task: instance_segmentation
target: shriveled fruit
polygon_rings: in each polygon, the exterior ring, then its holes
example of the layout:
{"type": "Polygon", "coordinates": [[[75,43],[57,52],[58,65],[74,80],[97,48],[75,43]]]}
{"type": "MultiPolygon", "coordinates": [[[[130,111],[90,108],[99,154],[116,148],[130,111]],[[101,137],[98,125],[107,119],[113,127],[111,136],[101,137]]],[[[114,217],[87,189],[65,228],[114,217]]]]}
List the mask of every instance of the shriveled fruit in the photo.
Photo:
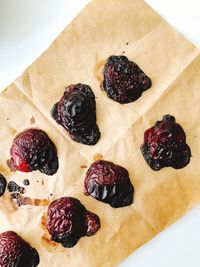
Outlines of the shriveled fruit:
{"type": "Polygon", "coordinates": [[[16,170],[24,172],[30,172],[35,170],[39,170],[39,171],[48,175],[52,175],[56,173],[58,168],[58,163],[57,150],[54,144],[45,132],[39,129],[32,128],[24,131],[19,134],[15,137],[10,151],[11,159],[12,164],[16,170]]]}
{"type": "Polygon", "coordinates": [[[60,243],[65,247],[69,248],[75,246],[79,239],[84,236],[89,236],[93,235],[97,232],[100,227],[100,221],[97,215],[90,212],[83,206],[79,200],[71,197],[62,197],[52,202],[49,207],[47,212],[47,216],[46,223],[47,229],[53,241],[60,243]]]}
{"type": "Polygon", "coordinates": [[[133,198],[134,188],[130,180],[128,171],[124,168],[109,161],[100,160],[93,163],[89,168],[86,175],[84,183],[85,195],[90,195],[96,199],[102,202],[110,204],[110,206],[115,208],[127,206],[133,204],[133,198]]]}
{"type": "Polygon", "coordinates": [[[142,94],[145,91],[151,87],[151,79],[141,70],[137,64],[133,62],[128,60],[127,56],[115,56],[113,55],[108,58],[103,71],[103,82],[102,86],[106,93],[108,97],[119,103],[123,104],[132,102],[138,99],[142,94]]]}
{"type": "Polygon", "coordinates": [[[38,266],[40,259],[39,261],[39,256],[38,252],[27,243],[19,236],[14,232],[10,231],[8,231],[1,234],[0,235],[0,266],[3,267],[34,267],[38,266]]]}
{"type": "Polygon", "coordinates": [[[159,170],[164,167],[172,167],[178,169],[185,167],[190,161],[191,151],[189,147],[186,143],[186,136],[184,131],[182,127],[176,122],[174,117],[170,115],[165,115],[161,121],[157,121],[154,126],[146,130],[144,134],[144,142],[141,146],[141,151],[145,160],[150,167],[155,171],[159,170]]]}
{"type": "Polygon", "coordinates": [[[51,112],[52,116],[56,121],[57,123],[62,125],[68,132],[73,140],[79,143],[90,145],[95,145],[98,141],[100,137],[100,133],[98,127],[96,123],[96,106],[95,97],[91,89],[88,85],[82,84],[74,84],[76,85],[71,85],[67,87],[62,98],[61,98],[59,102],[54,105],[51,112]]]}
{"type": "Polygon", "coordinates": [[[0,195],[1,197],[4,193],[7,185],[7,182],[5,178],[1,173],[0,175],[0,195]]]}

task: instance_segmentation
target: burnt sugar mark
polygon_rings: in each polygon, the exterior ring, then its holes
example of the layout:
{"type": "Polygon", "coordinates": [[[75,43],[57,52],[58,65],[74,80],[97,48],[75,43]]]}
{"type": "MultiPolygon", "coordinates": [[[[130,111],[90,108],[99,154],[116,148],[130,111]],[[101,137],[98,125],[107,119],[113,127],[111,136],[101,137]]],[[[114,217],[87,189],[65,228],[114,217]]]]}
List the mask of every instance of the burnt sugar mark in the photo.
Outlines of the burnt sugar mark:
{"type": "Polygon", "coordinates": [[[15,201],[15,202],[18,207],[27,205],[36,206],[47,206],[52,202],[48,199],[40,199],[27,197],[22,195],[23,194],[18,193],[14,192],[16,193],[12,193],[10,196],[13,201],[15,201]]]}
{"type": "Polygon", "coordinates": [[[27,191],[26,190],[24,187],[19,186],[16,182],[12,181],[10,181],[7,186],[7,190],[10,192],[15,192],[23,194],[27,191]]]}

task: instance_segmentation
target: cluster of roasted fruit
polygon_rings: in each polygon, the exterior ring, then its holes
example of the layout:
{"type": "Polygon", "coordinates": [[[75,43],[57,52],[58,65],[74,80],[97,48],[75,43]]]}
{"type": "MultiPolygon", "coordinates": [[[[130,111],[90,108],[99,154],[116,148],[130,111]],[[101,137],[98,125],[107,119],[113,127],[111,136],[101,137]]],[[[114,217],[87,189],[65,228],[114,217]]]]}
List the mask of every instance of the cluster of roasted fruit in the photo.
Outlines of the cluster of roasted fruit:
{"type": "MultiPolygon", "coordinates": [[[[95,145],[100,138],[100,132],[96,122],[96,104],[94,94],[89,86],[84,84],[75,84],[67,87],[62,97],[53,107],[51,113],[56,122],[64,127],[70,135],[71,139],[77,142],[88,145],[95,145]]],[[[176,122],[174,117],[170,115],[165,115],[161,121],[157,121],[154,126],[145,131],[144,136],[144,142],[141,146],[141,151],[148,165],[154,170],[159,170],[164,167],[170,166],[177,169],[185,166],[189,163],[191,154],[190,148],[186,143],[186,137],[183,128],[176,122]]],[[[100,220],[97,215],[87,210],[83,204],[77,199],[70,197],[62,197],[52,202],[48,208],[45,226],[53,241],[60,243],[65,247],[69,248],[74,246],[81,237],[94,235],[100,229],[100,220]]],[[[98,160],[91,164],[86,173],[84,184],[84,194],[89,195],[97,200],[108,204],[114,208],[118,208],[127,206],[133,203],[134,188],[129,177],[128,171],[124,168],[111,162],[103,160],[98,160]]],[[[13,169],[24,172],[29,172],[37,170],[48,175],[55,175],[59,166],[56,146],[46,133],[39,129],[34,128],[23,131],[14,138],[12,146],[10,150],[10,161],[13,169]]],[[[109,98],[123,104],[132,102],[138,99],[144,91],[151,87],[151,80],[134,62],[130,61],[124,56],[112,56],[108,58],[103,71],[103,82],[101,86],[109,98]]],[[[0,234],[0,267],[36,267],[39,263],[39,256],[37,251],[33,248],[14,232],[10,231],[0,234]]],[[[0,195],[3,194],[6,188],[6,179],[0,174],[0,195]]],[[[16,187],[15,183],[11,185],[16,187]]]]}

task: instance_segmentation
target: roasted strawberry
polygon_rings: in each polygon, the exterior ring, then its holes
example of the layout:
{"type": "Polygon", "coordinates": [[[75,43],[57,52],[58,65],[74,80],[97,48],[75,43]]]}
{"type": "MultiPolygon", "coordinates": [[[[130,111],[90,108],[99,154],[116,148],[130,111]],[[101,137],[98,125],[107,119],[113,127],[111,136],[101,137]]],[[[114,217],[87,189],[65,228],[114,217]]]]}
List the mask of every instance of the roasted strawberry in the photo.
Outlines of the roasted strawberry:
{"type": "Polygon", "coordinates": [[[106,93],[108,97],[119,103],[124,104],[132,102],[136,100],[141,96],[143,92],[151,87],[151,79],[141,70],[137,64],[133,62],[128,60],[127,56],[115,56],[113,55],[108,58],[104,68],[103,73],[104,78],[102,86],[106,93]]]}
{"type": "Polygon", "coordinates": [[[39,171],[48,175],[52,175],[56,173],[58,168],[58,163],[57,150],[55,145],[44,131],[38,129],[29,129],[22,132],[15,137],[10,151],[12,164],[16,170],[24,172],[30,172],[35,170],[39,170],[39,171]]]}
{"type": "Polygon", "coordinates": [[[68,132],[73,140],[79,143],[90,145],[95,145],[98,141],[100,137],[100,133],[98,127],[96,123],[96,106],[95,97],[91,89],[88,85],[82,84],[74,84],[76,85],[71,85],[67,87],[65,91],[63,96],[58,103],[56,103],[52,109],[51,113],[53,118],[55,119],[57,123],[62,125],[68,132]]]}
{"type": "Polygon", "coordinates": [[[65,247],[69,248],[75,246],[79,239],[84,236],[90,236],[96,233],[100,226],[100,222],[98,216],[92,213],[87,211],[85,207],[83,206],[79,200],[71,197],[63,197],[56,200],[51,203],[48,209],[46,223],[47,229],[53,241],[60,243],[65,247]]]}
{"type": "Polygon", "coordinates": [[[145,160],[150,167],[155,171],[159,170],[164,167],[168,167],[169,166],[178,169],[185,167],[190,161],[191,151],[189,147],[186,143],[186,136],[184,131],[182,127],[176,122],[174,117],[170,115],[165,115],[161,121],[157,121],[154,126],[145,131],[144,136],[144,142],[141,146],[141,151],[145,160]]]}
{"type": "Polygon", "coordinates": [[[0,235],[0,267],[34,267],[38,266],[40,259],[39,261],[39,256],[38,252],[27,243],[19,236],[14,232],[10,231],[8,231],[1,234],[0,235]]]}
{"type": "Polygon", "coordinates": [[[84,183],[85,195],[90,195],[96,199],[102,202],[110,204],[111,207],[115,208],[127,206],[133,203],[133,198],[134,188],[130,180],[128,171],[124,168],[111,162],[100,160],[93,163],[89,168],[86,174],[84,183]]]}
{"type": "Polygon", "coordinates": [[[7,182],[5,178],[1,173],[0,175],[0,195],[1,197],[4,193],[7,185],[7,182]]]}

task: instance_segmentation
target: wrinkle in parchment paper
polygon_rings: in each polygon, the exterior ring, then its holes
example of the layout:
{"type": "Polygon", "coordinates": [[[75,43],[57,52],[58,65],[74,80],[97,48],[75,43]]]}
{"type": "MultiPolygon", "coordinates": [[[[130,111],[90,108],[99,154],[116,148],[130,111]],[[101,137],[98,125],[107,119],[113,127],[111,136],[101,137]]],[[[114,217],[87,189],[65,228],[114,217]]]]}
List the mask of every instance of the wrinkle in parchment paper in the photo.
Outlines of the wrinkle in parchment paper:
{"type": "Polygon", "coordinates": [[[199,50],[171,27],[147,5],[142,0],[94,0],[83,11],[61,34],[41,57],[37,60],[15,81],[0,95],[0,119],[1,123],[0,140],[1,147],[0,154],[0,171],[10,180],[15,180],[20,186],[25,178],[30,180],[30,184],[26,189],[26,195],[33,198],[52,200],[65,195],[76,197],[90,210],[98,214],[101,220],[101,227],[95,236],[82,238],[74,248],[52,253],[47,251],[41,239],[45,231],[40,226],[42,216],[46,211],[47,207],[22,206],[18,209],[4,209],[5,199],[0,199],[0,231],[14,230],[39,251],[41,261],[39,267],[53,266],[88,267],[112,267],[116,265],[137,248],[152,238],[158,233],[182,216],[200,202],[200,180],[198,176],[200,169],[200,126],[199,122],[200,106],[200,61],[199,50]],[[54,103],[58,101],[63,94],[66,86],[74,83],[85,83],[90,85],[96,96],[97,112],[97,121],[102,135],[100,141],[93,147],[81,145],[72,141],[65,130],[51,118],[50,111],[54,103]],[[139,148],[143,140],[144,131],[168,113],[174,115],[186,132],[187,140],[192,152],[191,163],[186,167],[179,170],[168,168],[155,172],[148,167],[142,156],[139,148]],[[114,162],[127,168],[132,182],[135,188],[134,204],[125,208],[114,209],[109,206],[83,194],[83,182],[86,170],[91,164],[96,153],[102,154],[103,158],[114,162]],[[59,170],[54,176],[49,177],[37,171],[30,173],[11,173],[5,162],[9,157],[9,149],[16,134],[29,127],[38,127],[47,132],[57,147],[59,159],[59,170]],[[135,102],[125,105],[121,105],[108,98],[102,91],[94,70],[112,54],[118,55],[123,54],[138,64],[152,80],[152,87],[148,90],[135,102]]]}

